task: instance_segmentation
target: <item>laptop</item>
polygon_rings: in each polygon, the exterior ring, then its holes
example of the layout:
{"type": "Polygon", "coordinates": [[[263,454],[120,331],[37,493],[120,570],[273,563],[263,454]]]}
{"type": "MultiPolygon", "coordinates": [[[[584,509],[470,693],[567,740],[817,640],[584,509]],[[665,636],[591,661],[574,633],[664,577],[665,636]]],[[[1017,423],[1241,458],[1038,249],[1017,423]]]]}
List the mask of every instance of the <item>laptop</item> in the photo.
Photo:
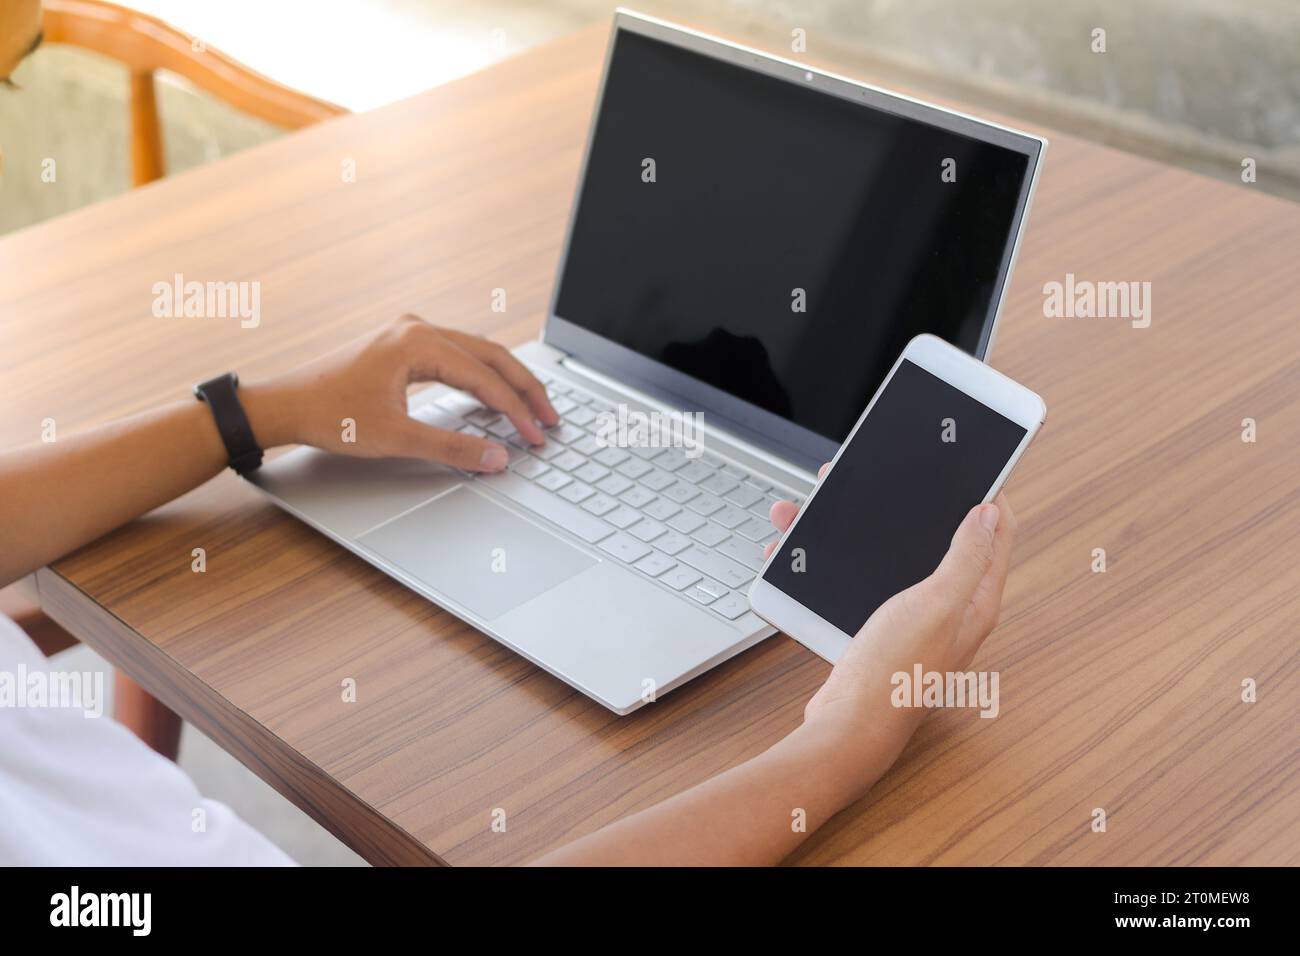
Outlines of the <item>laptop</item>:
{"type": "Polygon", "coordinates": [[[930,332],[983,359],[989,352],[1044,150],[1045,140],[620,9],[617,14],[551,304],[540,339],[514,350],[545,384],[562,421],[539,448],[528,447],[505,419],[465,394],[438,384],[411,397],[411,415],[431,425],[498,437],[511,451],[505,472],[482,477],[415,460],[361,460],[300,448],[264,466],[251,480],[283,508],[388,574],[618,714],[632,712],[774,633],[747,605],[746,591],[774,534],[767,511],[780,498],[801,502],[908,340],[930,332]]]}

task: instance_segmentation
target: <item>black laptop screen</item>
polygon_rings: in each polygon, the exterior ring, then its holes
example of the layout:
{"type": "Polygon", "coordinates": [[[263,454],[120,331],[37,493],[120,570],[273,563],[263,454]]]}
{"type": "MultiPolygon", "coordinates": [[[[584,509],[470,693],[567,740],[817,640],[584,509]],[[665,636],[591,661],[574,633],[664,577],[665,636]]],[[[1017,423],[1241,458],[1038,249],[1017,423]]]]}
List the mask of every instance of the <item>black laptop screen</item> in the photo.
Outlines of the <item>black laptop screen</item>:
{"type": "Polygon", "coordinates": [[[611,59],[556,301],[555,315],[831,440],[842,441],[907,341],[928,331],[974,354],[994,313],[999,283],[1029,166],[1027,155],[622,30],[611,59]]]}

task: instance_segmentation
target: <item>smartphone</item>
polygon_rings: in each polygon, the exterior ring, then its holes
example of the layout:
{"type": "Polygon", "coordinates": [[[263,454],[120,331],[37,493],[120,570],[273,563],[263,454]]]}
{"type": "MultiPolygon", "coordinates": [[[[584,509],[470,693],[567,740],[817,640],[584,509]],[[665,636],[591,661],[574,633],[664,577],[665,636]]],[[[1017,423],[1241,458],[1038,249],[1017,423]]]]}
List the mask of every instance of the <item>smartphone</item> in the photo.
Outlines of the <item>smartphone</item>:
{"type": "Polygon", "coordinates": [[[750,603],[756,613],[825,659],[835,662],[871,614],[885,601],[931,574],[945,555],[955,531],[971,507],[994,498],[1046,418],[1046,406],[1037,394],[935,336],[924,334],[910,340],[749,590],[750,603]]]}

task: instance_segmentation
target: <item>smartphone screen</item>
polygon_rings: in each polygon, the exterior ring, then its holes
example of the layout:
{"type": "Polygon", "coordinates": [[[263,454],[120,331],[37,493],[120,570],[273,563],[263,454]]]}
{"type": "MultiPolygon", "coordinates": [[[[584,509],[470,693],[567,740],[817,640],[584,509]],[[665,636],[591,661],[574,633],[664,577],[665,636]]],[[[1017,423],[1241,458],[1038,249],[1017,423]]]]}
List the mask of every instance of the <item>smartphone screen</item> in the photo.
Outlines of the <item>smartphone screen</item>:
{"type": "Polygon", "coordinates": [[[1026,435],[1026,429],[907,359],[903,360],[763,575],[764,579],[845,633],[854,636],[873,612],[890,597],[923,579],[936,569],[964,515],[984,498],[1026,435]]]}

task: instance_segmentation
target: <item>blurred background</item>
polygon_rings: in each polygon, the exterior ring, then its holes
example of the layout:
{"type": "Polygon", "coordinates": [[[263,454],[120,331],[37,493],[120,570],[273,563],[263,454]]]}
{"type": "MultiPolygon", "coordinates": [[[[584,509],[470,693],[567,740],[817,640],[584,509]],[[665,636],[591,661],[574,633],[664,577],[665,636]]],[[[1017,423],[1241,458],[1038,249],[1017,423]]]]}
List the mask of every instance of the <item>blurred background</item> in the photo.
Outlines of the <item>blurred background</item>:
{"type": "MultiPolygon", "coordinates": [[[[969,108],[1047,126],[1240,185],[1243,159],[1253,158],[1258,168],[1256,189],[1300,200],[1300,0],[645,0],[630,7],[883,85],[962,102],[969,108]],[[806,51],[792,50],[793,31],[803,31],[806,51]],[[1105,53],[1094,52],[1097,29],[1105,30],[1105,53]]],[[[613,4],[591,0],[130,0],[125,6],[153,15],[286,86],[353,111],[376,108],[584,27],[609,22],[613,4]]],[[[0,90],[0,233],[10,232],[132,188],[127,69],[115,61],[72,47],[47,42],[14,73],[19,90],[0,90]],[[46,157],[59,157],[57,185],[30,174],[46,157]]],[[[201,734],[186,726],[180,761],[206,795],[226,802],[303,864],[362,864],[360,859],[201,734]]],[[[176,77],[161,75],[157,87],[167,171],[170,176],[287,133],[206,96],[176,77]]],[[[67,669],[107,668],[92,651],[79,647],[65,653],[67,669]]]]}
{"type": "MultiPolygon", "coordinates": [[[[844,72],[1046,125],[1237,183],[1245,156],[1258,161],[1258,189],[1300,199],[1300,4],[1293,0],[851,0],[647,0],[629,6],[791,56],[792,30],[804,30],[808,56],[844,72]],[[1093,53],[1092,30],[1106,30],[1106,53],[1093,53]]],[[[127,6],[156,15],[276,81],[352,110],[370,109],[460,76],[563,34],[610,19],[614,5],[598,0],[226,0],[128,0],[127,6]]],[[[0,234],[129,189],[126,68],[92,53],[51,44],[37,51],[14,76],[22,92],[0,91],[0,145],[10,169],[38,167],[42,157],[63,156],[57,190],[31,177],[6,176],[0,183],[0,234]]],[[[237,112],[173,79],[159,84],[168,172],[176,173],[283,133],[237,112]]]]}

